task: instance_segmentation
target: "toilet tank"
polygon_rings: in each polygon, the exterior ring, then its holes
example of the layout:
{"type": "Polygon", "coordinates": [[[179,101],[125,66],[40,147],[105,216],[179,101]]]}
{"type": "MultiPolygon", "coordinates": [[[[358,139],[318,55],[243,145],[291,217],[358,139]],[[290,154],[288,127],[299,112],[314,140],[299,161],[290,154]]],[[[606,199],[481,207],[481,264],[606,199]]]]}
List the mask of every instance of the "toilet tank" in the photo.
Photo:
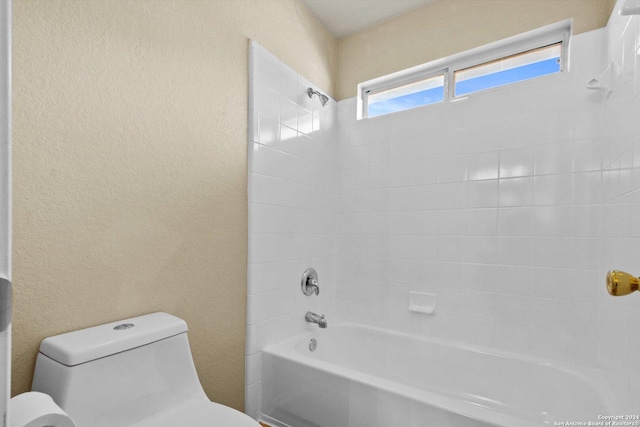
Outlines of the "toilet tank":
{"type": "Polygon", "coordinates": [[[126,427],[141,422],[194,399],[206,399],[195,370],[187,337],[187,325],[183,320],[166,313],[159,312],[47,338],[42,341],[37,358],[32,390],[47,393],[76,421],[78,427],[126,427]]]}

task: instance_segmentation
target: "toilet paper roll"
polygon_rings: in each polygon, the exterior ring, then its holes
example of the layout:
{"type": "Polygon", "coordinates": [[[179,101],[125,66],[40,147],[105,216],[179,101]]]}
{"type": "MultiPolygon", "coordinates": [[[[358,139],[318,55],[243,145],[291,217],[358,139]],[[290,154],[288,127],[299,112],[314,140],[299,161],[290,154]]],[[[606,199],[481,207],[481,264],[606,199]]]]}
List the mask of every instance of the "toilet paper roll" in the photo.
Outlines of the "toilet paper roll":
{"type": "Polygon", "coordinates": [[[53,400],[50,396],[44,393],[36,392],[28,392],[18,395],[10,400],[10,414],[11,422],[10,427],[76,427],[75,423],[53,400]]]}

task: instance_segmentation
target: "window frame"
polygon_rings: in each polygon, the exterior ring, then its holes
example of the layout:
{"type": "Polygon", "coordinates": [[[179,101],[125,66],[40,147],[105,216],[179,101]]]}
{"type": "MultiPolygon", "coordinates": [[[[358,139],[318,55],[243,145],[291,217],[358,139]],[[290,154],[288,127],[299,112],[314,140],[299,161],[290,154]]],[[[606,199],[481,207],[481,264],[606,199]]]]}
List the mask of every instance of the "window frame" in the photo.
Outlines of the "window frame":
{"type": "MultiPolygon", "coordinates": [[[[443,103],[466,99],[477,92],[456,96],[454,73],[460,70],[480,65],[503,58],[524,53],[539,48],[554,44],[561,43],[560,73],[569,72],[569,54],[573,23],[573,19],[568,19],[466,51],[358,84],[357,91],[357,120],[368,118],[368,99],[370,95],[429,78],[444,74],[444,92],[443,103]]],[[[508,85],[503,85],[495,88],[489,88],[478,92],[484,92],[508,85]]],[[[426,105],[439,104],[436,102],[426,105]]],[[[382,117],[388,114],[375,116],[382,117]]]]}

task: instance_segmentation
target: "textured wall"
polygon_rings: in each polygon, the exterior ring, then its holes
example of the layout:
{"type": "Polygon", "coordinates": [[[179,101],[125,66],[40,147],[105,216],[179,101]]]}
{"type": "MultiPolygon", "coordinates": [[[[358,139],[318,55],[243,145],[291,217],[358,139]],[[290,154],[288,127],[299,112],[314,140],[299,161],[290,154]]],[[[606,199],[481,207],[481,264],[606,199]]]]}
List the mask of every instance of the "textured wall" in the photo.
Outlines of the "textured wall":
{"type": "Polygon", "coordinates": [[[187,319],[197,369],[210,398],[241,409],[243,405],[247,239],[247,158],[248,38],[253,38],[332,93],[336,42],[298,0],[137,1],[17,1],[14,13],[14,271],[15,293],[13,394],[29,390],[39,341],[44,337],[161,309],[187,319]]]}
{"type": "MultiPolygon", "coordinates": [[[[11,11],[11,2],[4,0],[0,0],[0,277],[11,280],[11,249],[10,236],[11,232],[10,217],[10,128],[9,118],[10,108],[9,80],[10,68],[10,38],[11,26],[7,25],[10,21],[11,11]]],[[[6,419],[6,414],[10,393],[9,374],[11,358],[11,327],[4,328],[0,325],[0,342],[0,419],[6,419]]],[[[7,296],[5,292],[9,289],[0,283],[0,299],[4,300],[7,296]]],[[[4,309],[0,307],[0,317],[7,314],[4,309]]]]}
{"type": "Polygon", "coordinates": [[[524,1],[504,0],[437,0],[420,9],[340,40],[338,51],[339,64],[337,98],[342,99],[355,96],[358,83],[463,51],[565,19],[574,17],[574,33],[579,33],[605,26],[613,6],[609,0],[528,0],[524,1]]]}

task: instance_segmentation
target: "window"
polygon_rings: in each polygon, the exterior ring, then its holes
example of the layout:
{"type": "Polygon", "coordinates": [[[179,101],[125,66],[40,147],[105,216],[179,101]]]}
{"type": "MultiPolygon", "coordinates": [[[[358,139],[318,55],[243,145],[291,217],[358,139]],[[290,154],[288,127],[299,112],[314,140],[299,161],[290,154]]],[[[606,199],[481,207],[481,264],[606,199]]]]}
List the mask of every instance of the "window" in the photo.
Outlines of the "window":
{"type": "Polygon", "coordinates": [[[497,87],[546,75],[561,72],[561,64],[562,42],[554,44],[496,60],[460,70],[454,72],[455,96],[460,96],[486,89],[497,87]]]}
{"type": "Polygon", "coordinates": [[[557,73],[567,70],[568,60],[568,47],[572,26],[572,20],[567,20],[468,51],[370,81],[358,84],[358,118],[369,118],[440,102],[448,101],[480,91],[557,73]]]}
{"type": "Polygon", "coordinates": [[[444,100],[444,73],[436,76],[424,78],[414,82],[404,84],[388,89],[382,89],[375,92],[371,91],[367,93],[368,117],[373,117],[390,113],[409,109],[442,101],[444,100]]]}

